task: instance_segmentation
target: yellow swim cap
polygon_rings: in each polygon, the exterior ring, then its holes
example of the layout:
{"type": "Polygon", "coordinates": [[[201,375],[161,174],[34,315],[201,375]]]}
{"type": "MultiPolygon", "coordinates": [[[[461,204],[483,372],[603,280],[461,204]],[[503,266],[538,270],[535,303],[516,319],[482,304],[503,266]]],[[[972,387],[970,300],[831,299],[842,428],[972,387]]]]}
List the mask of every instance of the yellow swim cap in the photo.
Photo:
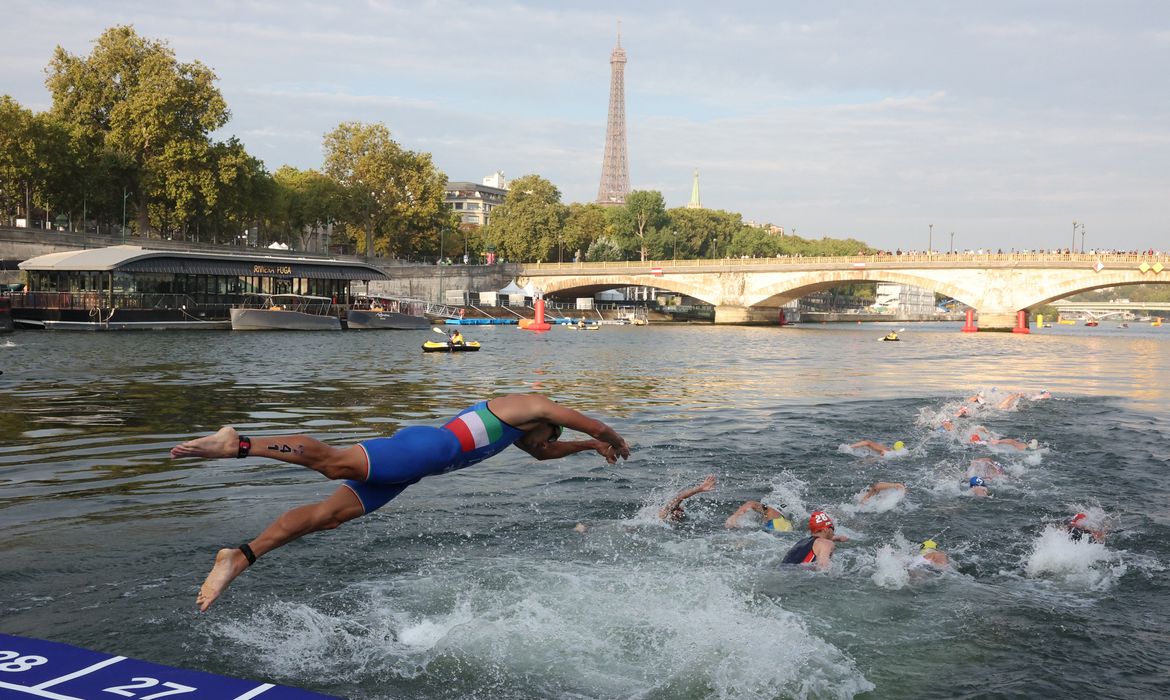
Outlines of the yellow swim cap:
{"type": "Polygon", "coordinates": [[[894,451],[895,450],[899,450],[904,449],[905,445],[903,441],[896,441],[893,446],[894,451]]]}
{"type": "Polygon", "coordinates": [[[921,543],[922,550],[921,553],[924,553],[928,551],[937,549],[937,544],[933,539],[929,539],[921,543]]]}

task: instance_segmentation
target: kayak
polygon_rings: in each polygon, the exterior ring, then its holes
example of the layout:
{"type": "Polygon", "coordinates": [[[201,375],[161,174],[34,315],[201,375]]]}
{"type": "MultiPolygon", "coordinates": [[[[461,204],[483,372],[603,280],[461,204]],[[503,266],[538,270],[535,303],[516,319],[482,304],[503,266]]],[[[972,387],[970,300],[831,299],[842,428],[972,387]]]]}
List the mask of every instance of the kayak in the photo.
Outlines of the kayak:
{"type": "Polygon", "coordinates": [[[592,325],[580,326],[574,324],[570,324],[565,327],[569,330],[599,330],[600,326],[599,324],[592,325]]]}
{"type": "Polygon", "coordinates": [[[424,352],[471,352],[480,350],[480,343],[477,341],[471,341],[461,344],[452,346],[445,342],[441,341],[436,342],[432,341],[427,341],[422,344],[422,348],[424,352]]]}

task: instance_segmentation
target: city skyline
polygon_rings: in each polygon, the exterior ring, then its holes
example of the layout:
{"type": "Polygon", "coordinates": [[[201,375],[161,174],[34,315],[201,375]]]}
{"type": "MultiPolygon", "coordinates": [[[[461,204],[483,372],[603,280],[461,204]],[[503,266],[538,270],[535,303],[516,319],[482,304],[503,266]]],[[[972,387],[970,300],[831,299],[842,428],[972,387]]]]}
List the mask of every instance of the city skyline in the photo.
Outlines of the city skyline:
{"type": "Polygon", "coordinates": [[[866,4],[750,3],[723,8],[653,1],[633,7],[611,2],[548,9],[537,3],[302,3],[294,6],[216,3],[171,8],[161,4],[51,1],[34,5],[0,0],[11,31],[0,51],[1,90],[38,112],[50,106],[43,73],[55,46],[86,56],[100,32],[116,24],[133,24],[141,35],[167,41],[182,61],[200,60],[215,71],[233,118],[219,136],[235,135],[269,167],[320,168],[322,135],[342,121],[384,122],[404,147],[429,152],[451,180],[476,181],[500,169],[511,179],[534,172],[557,184],[567,203],[595,200],[605,138],[611,51],[619,18],[623,45],[637,56],[625,74],[630,187],[662,191],[670,208],[688,204],[694,169],[703,171],[703,204],[811,237],[857,237],[877,247],[947,250],[953,231],[955,248],[1065,248],[1074,240],[1074,221],[1082,223],[1087,248],[1166,248],[1170,194],[1170,106],[1159,70],[1170,60],[1170,6],[1152,2],[1093,4],[988,2],[975,7],[943,7],[903,1],[872,8],[866,4]]]}

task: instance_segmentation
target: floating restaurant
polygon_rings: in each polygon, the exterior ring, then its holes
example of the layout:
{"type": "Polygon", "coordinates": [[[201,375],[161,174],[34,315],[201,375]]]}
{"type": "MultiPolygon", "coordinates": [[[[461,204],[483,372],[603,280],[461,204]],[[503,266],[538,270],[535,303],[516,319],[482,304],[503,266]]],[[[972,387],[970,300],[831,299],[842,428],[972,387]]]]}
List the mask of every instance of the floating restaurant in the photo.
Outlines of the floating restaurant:
{"type": "Polygon", "coordinates": [[[356,261],[281,255],[211,251],[155,250],[127,245],[52,253],[25,260],[19,266],[27,280],[27,291],[9,294],[14,325],[26,328],[93,330],[163,329],[230,329],[230,310],[258,294],[299,294],[330,298],[334,304],[345,308],[352,302],[351,282],[387,279],[387,275],[371,265],[356,261]]]}

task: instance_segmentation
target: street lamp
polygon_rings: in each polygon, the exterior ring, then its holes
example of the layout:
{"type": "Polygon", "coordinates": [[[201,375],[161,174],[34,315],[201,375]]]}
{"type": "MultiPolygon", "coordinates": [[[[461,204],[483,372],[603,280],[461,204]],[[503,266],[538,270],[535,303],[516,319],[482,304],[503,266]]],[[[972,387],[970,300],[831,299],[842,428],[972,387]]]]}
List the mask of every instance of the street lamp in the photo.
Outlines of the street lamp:
{"type": "Polygon", "coordinates": [[[927,253],[929,257],[932,249],[932,244],[933,224],[928,224],[929,229],[928,234],[928,246],[927,253]]]}
{"type": "Polygon", "coordinates": [[[1076,245],[1076,234],[1078,226],[1078,222],[1074,221],[1072,223],[1072,231],[1073,235],[1072,238],[1072,246],[1070,250],[1071,253],[1075,253],[1076,245]]]}
{"type": "Polygon", "coordinates": [[[132,195],[132,192],[127,192],[126,187],[123,187],[123,205],[122,228],[122,243],[126,244],[126,203],[128,196],[132,195]]]}
{"type": "Polygon", "coordinates": [[[440,255],[437,263],[439,267],[438,296],[438,303],[443,304],[443,262],[444,240],[444,229],[440,226],[440,255]]]}
{"type": "Polygon", "coordinates": [[[950,249],[949,251],[952,255],[954,251],[954,244],[953,246],[954,238],[954,231],[950,232],[950,249]]]}
{"type": "Polygon", "coordinates": [[[1081,236],[1082,240],[1081,251],[1082,255],[1085,251],[1085,245],[1084,241],[1085,233],[1085,225],[1082,223],[1080,226],[1081,236]]]}
{"type": "Polygon", "coordinates": [[[678,233],[676,229],[673,233],[673,255],[672,259],[677,261],[677,241],[678,233]]]}

